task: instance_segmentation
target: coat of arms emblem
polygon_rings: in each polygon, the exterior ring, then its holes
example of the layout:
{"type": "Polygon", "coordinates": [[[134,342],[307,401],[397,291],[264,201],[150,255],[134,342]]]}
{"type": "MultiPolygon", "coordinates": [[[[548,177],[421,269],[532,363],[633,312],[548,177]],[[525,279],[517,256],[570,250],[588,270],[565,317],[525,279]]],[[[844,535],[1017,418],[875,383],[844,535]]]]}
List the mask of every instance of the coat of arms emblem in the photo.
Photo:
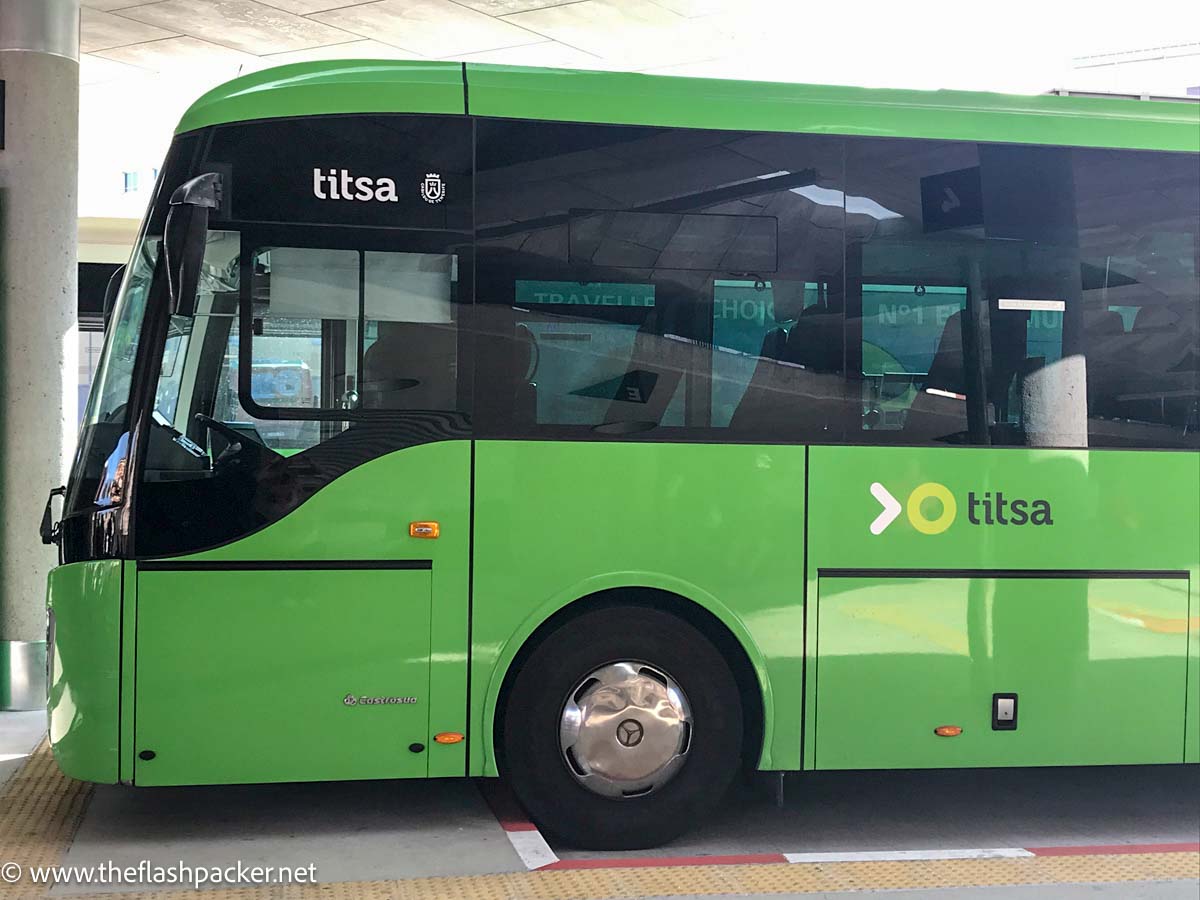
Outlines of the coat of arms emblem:
{"type": "Polygon", "coordinates": [[[423,200],[428,203],[433,204],[441,203],[445,197],[445,185],[440,175],[436,173],[427,173],[420,187],[420,193],[423,200]]]}

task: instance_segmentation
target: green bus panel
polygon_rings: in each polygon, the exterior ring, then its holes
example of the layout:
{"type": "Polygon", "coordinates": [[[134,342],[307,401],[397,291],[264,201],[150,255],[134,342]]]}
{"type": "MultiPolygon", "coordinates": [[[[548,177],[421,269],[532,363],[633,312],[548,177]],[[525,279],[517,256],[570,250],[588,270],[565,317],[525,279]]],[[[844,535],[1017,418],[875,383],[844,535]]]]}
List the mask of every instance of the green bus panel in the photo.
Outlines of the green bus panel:
{"type": "Polygon", "coordinates": [[[117,559],[69,564],[53,569],[49,575],[47,605],[54,624],[49,647],[49,736],[54,755],[63,773],[80,780],[112,784],[119,780],[119,727],[121,707],[121,674],[122,562],[117,559]]]}
{"type": "Polygon", "coordinates": [[[366,569],[288,570],[139,571],[138,640],[135,784],[143,785],[204,784],[416,777],[427,775],[427,752],[412,753],[408,745],[427,742],[431,576],[428,570],[366,569]]]}
{"type": "MultiPolygon", "coordinates": [[[[257,561],[300,562],[314,560],[393,563],[428,559],[432,566],[432,612],[428,628],[429,732],[425,737],[431,777],[462,776],[466,770],[466,743],[434,744],[431,735],[443,732],[466,732],[471,456],[471,442],[459,440],[422,444],[395,451],[349,470],[277,522],[234,542],[182,558],[189,563],[217,567],[257,561]],[[438,521],[441,535],[435,540],[411,537],[408,528],[412,521],[438,521]]],[[[355,595],[356,571],[329,573],[341,576],[346,597],[355,595]]],[[[350,657],[359,651],[359,639],[348,631],[341,652],[350,657]]],[[[358,624],[364,634],[382,626],[366,619],[358,624]]],[[[406,621],[404,633],[413,626],[406,621]]]]}
{"type": "Polygon", "coordinates": [[[385,113],[471,114],[480,116],[672,127],[751,130],[1188,151],[1200,151],[1200,108],[1188,103],[1134,101],[1129,99],[1012,95],[944,90],[923,91],[656,76],[641,74],[422,61],[346,60],[290,64],[253,73],[216,87],[198,99],[182,117],[177,134],[214,124],[290,116],[385,113]]]}
{"type": "Polygon", "coordinates": [[[476,448],[473,619],[471,773],[495,774],[491,732],[499,692],[510,663],[527,637],[555,612],[580,598],[611,588],[649,587],[707,609],[740,641],[759,676],[767,719],[761,766],[770,769],[794,769],[800,765],[800,720],[803,673],[804,585],[803,552],[805,451],[804,447],[648,443],[479,441],[476,448]]]}
{"type": "MultiPolygon", "coordinates": [[[[1104,593],[1088,592],[1088,618],[1148,615],[1143,626],[1168,653],[1185,688],[1159,694],[1164,713],[1181,723],[1188,708],[1187,738],[1193,743],[1196,718],[1195,637],[1188,652],[1188,634],[1197,632],[1196,586],[1200,581],[1200,458],[1193,452],[1160,452],[961,448],[815,447],[810,449],[809,597],[817,597],[818,585],[839,578],[908,578],[913,585],[928,577],[959,574],[969,582],[988,583],[993,574],[1020,573],[1094,581],[1107,587],[1104,593]],[[1108,576],[1119,576],[1123,593],[1113,593],[1108,576]],[[1155,584],[1153,603],[1143,584],[1155,584]]],[[[828,714],[814,678],[808,679],[806,725],[817,736],[806,745],[806,768],[830,763],[837,751],[820,732],[818,720],[828,714]]],[[[1097,660],[1123,656],[1127,632],[1089,626],[1088,655],[1097,660]]],[[[1192,759],[1197,753],[1182,732],[1175,747],[1136,761],[1192,759]]],[[[808,658],[825,658],[823,608],[817,606],[818,627],[808,629],[808,658]]],[[[1039,615],[1030,610],[1021,627],[1035,634],[1055,627],[1054,613],[1039,615]]],[[[1158,665],[1130,664],[1130,678],[1158,678],[1158,665]]],[[[859,686],[842,685],[843,696],[874,691],[867,666],[859,686]]],[[[1040,591],[1037,579],[1013,579],[1010,590],[1040,591]]],[[[1051,761],[1063,764],[1078,762],[1073,751],[1051,761]]],[[[952,631],[962,623],[953,616],[939,626],[952,631]]],[[[904,590],[909,603],[920,601],[923,593],[904,590]]],[[[929,665],[938,667],[946,661],[933,653],[929,665]]],[[[1069,684],[1062,687],[1063,697],[1076,689],[1069,684]]]]}
{"type": "Polygon", "coordinates": [[[1013,95],[945,90],[924,91],[654,76],[646,74],[536,69],[501,65],[467,64],[470,114],[484,116],[674,127],[825,133],[852,135],[1192,151],[1200,150],[1200,107],[1186,103],[1132,101],[1127,99],[1013,95]]]}
{"type": "Polygon", "coordinates": [[[280,66],[249,74],[215,87],[197,99],[185,113],[176,131],[182,133],[210,125],[268,118],[349,113],[404,113],[463,114],[465,109],[462,63],[421,61],[356,60],[307,62],[280,66]]]}
{"type": "Polygon", "coordinates": [[[822,578],[819,583],[815,761],[818,769],[1028,766],[1182,762],[1187,638],[1188,579],[1001,578],[822,578]],[[994,693],[1017,693],[1017,729],[992,730],[992,708],[994,693]],[[947,724],[964,729],[955,737],[937,736],[933,729],[947,724]]]}
{"type": "Polygon", "coordinates": [[[820,568],[918,569],[1185,570],[1195,577],[1200,566],[1200,454],[1186,451],[1170,452],[971,448],[835,447],[812,447],[810,547],[813,563],[820,568]],[[878,535],[869,526],[884,509],[870,491],[877,482],[903,506],[902,512],[878,535]],[[914,517],[927,528],[941,527],[942,510],[933,487],[914,497],[912,492],[927,484],[944,486],[955,502],[942,531],[928,534],[913,524],[914,517]],[[1015,525],[1012,501],[1021,499],[1028,521],[1015,525]],[[1000,522],[994,512],[998,493],[1004,495],[1006,525],[1000,522]],[[991,504],[991,524],[986,521],[985,499],[991,504]],[[1043,515],[1032,515],[1038,501],[1043,515]]]}

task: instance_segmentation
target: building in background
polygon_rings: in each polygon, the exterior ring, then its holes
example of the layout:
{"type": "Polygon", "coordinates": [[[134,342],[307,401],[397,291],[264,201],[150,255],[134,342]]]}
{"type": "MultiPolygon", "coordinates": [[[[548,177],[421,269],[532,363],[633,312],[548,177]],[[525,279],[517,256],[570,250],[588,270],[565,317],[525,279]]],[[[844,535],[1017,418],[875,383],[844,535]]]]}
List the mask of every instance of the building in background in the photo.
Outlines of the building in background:
{"type": "Polygon", "coordinates": [[[1137,48],[1078,57],[1074,61],[1070,88],[1074,90],[1091,90],[1118,93],[1140,93],[1170,96],[1200,96],[1200,41],[1162,46],[1137,48]]]}

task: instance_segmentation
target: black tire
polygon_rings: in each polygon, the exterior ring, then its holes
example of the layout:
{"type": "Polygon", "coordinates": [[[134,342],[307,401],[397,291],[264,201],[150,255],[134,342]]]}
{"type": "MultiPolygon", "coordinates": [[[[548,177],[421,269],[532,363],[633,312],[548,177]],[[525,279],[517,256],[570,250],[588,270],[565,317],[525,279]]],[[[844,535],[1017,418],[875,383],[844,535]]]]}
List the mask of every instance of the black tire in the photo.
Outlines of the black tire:
{"type": "Polygon", "coordinates": [[[710,641],[686,621],[662,611],[643,607],[613,607],[586,612],[555,629],[524,661],[508,693],[502,726],[502,764],[514,791],[538,827],[552,837],[574,847],[602,850],[640,849],[666,843],[692,826],[721,801],[740,766],[743,735],[743,711],[737,683],[727,663],[710,641]],[[693,722],[691,743],[683,766],[668,783],[644,796],[616,799],[599,795],[581,785],[569,770],[559,747],[559,722],[568,693],[590,672],[618,660],[640,661],[660,669],[679,684],[691,707],[693,722]]]}

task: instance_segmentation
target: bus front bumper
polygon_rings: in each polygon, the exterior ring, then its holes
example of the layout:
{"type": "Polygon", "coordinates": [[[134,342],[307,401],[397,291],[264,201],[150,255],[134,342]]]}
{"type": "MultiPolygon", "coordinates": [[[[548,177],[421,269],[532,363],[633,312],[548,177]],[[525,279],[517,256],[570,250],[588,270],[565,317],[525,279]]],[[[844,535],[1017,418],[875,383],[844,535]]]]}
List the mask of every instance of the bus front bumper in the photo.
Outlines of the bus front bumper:
{"type": "Polygon", "coordinates": [[[123,562],[117,559],[75,563],[58,567],[49,574],[47,601],[51,625],[48,637],[49,673],[48,710],[50,743],[59,766],[66,775],[85,781],[108,783],[119,782],[119,747],[121,700],[121,643],[123,562]]]}

